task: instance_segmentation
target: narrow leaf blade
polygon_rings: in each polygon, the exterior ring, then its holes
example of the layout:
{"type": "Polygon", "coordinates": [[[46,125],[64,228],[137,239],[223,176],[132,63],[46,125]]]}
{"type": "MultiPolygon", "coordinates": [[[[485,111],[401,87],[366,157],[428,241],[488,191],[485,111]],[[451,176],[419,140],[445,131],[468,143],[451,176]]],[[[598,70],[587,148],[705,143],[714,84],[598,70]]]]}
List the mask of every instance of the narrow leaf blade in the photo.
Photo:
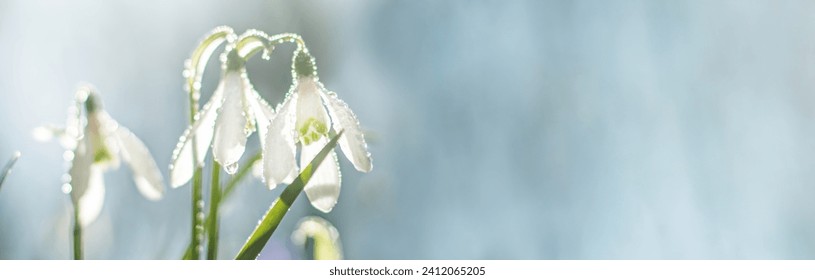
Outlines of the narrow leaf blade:
{"type": "Polygon", "coordinates": [[[15,153],[0,172],[0,188],[1,188],[6,178],[11,172],[12,168],[21,155],[20,152],[15,152],[15,153]]]}
{"type": "Polygon", "coordinates": [[[301,172],[297,178],[289,185],[284,190],[278,199],[276,199],[261,221],[249,237],[235,258],[237,260],[251,260],[256,259],[280,223],[292,204],[302,191],[310,179],[316,166],[320,164],[333,149],[336,145],[343,132],[341,131],[329,141],[326,145],[306,167],[302,168],[301,172]]]}

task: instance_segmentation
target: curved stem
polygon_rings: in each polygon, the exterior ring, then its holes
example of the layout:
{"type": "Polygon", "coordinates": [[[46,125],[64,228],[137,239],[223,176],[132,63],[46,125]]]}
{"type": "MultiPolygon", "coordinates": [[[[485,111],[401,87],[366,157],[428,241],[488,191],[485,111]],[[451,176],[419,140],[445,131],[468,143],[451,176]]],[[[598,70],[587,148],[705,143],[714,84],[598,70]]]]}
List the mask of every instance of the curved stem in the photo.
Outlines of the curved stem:
{"type": "MultiPolygon", "coordinates": [[[[201,82],[206,65],[213,52],[225,41],[231,42],[235,40],[235,35],[233,29],[225,26],[221,26],[214,29],[201,41],[190,57],[185,63],[184,77],[187,79],[185,87],[189,95],[189,104],[190,108],[189,120],[190,126],[194,123],[197,112],[200,95],[201,82]]],[[[203,229],[204,203],[202,197],[202,168],[198,166],[199,158],[197,151],[193,148],[193,165],[196,166],[193,175],[192,198],[192,218],[191,245],[192,249],[189,259],[200,259],[200,244],[203,242],[203,229]]],[[[197,147],[196,137],[194,135],[191,141],[192,147],[197,147]]]]}
{"type": "Polygon", "coordinates": [[[287,42],[297,44],[297,50],[307,50],[305,43],[300,35],[293,33],[282,33],[271,36],[261,31],[253,29],[250,29],[239,36],[236,42],[236,49],[238,50],[238,54],[246,60],[258,52],[265,49],[267,52],[271,52],[275,46],[287,42]]]}
{"type": "Polygon", "coordinates": [[[197,111],[197,105],[200,94],[201,82],[205,68],[209,59],[216,49],[225,41],[231,42],[235,40],[235,34],[232,28],[225,26],[219,26],[208,33],[193,52],[191,56],[185,63],[184,77],[186,78],[185,90],[190,93],[190,97],[195,104],[195,109],[190,116],[191,120],[197,111]]]}

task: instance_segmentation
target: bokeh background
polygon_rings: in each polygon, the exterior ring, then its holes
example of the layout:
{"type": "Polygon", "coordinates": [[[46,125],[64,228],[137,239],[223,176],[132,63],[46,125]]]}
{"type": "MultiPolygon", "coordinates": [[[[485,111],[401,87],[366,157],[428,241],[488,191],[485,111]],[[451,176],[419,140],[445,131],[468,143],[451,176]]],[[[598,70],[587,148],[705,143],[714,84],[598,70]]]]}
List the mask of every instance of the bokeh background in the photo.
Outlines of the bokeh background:
{"type": "MultiPolygon", "coordinates": [[[[69,259],[70,200],[59,190],[66,167],[58,143],[35,143],[31,130],[43,124],[63,124],[76,87],[83,81],[96,85],[110,114],[144,140],[161,167],[168,166],[174,145],[188,123],[182,75],[183,62],[203,35],[217,25],[230,25],[239,32],[249,28],[302,34],[319,64],[321,80],[351,106],[363,124],[374,161],[373,172],[361,175],[342,155],[343,185],[338,206],[327,216],[317,213],[301,195],[264,252],[266,258],[303,258],[303,251],[288,238],[300,216],[319,214],[338,227],[348,259],[815,259],[815,19],[815,3],[808,1],[280,1],[31,1],[0,1],[0,160],[4,161],[17,149],[23,154],[0,192],[0,259],[69,259]]],[[[189,239],[189,186],[168,190],[162,201],[148,202],[137,193],[126,167],[106,174],[107,195],[103,214],[86,231],[86,257],[97,259],[172,259],[180,257],[189,239]]],[[[222,207],[220,257],[232,258],[281,188],[271,191],[250,177],[222,207]]],[[[248,68],[255,87],[270,103],[279,103],[290,84],[291,45],[279,48],[270,61],[251,60],[248,68]]],[[[214,59],[205,77],[204,99],[213,91],[221,71],[214,59]]],[[[248,147],[258,147],[255,135],[248,147]]]]}

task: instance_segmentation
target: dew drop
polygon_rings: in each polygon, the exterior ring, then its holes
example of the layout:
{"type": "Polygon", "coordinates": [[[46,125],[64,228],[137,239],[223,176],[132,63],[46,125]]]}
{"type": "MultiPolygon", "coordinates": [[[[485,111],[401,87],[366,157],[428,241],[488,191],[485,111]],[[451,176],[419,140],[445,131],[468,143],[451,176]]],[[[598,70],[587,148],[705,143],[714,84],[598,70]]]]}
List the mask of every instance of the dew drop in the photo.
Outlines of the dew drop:
{"type": "Polygon", "coordinates": [[[71,151],[65,151],[63,154],[63,159],[66,161],[72,161],[74,158],[74,153],[71,151]]]}
{"type": "Polygon", "coordinates": [[[265,48],[262,53],[261,57],[265,60],[270,60],[271,56],[271,52],[274,50],[274,46],[270,46],[269,48],[265,48]]]}
{"type": "Polygon", "coordinates": [[[72,190],[72,186],[71,185],[66,183],[67,184],[63,184],[61,188],[62,192],[66,194],[70,194],[72,190]]]}
{"type": "Polygon", "coordinates": [[[239,166],[238,162],[230,164],[224,166],[224,170],[229,174],[235,174],[239,166]]]}

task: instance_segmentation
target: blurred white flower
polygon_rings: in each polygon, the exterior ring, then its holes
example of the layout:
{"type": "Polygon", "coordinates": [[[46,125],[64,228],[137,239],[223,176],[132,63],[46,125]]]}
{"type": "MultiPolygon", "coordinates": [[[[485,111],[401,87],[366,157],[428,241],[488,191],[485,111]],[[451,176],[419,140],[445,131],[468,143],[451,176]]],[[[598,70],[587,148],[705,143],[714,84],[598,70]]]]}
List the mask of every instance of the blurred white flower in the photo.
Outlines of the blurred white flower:
{"type": "MultiPolygon", "coordinates": [[[[368,173],[372,168],[371,158],[357,119],[346,103],[339,99],[335,93],[327,91],[319,81],[313,59],[305,50],[299,50],[293,60],[293,75],[295,79],[291,89],[284,101],[278,108],[278,113],[269,126],[269,133],[264,142],[266,147],[263,156],[263,166],[264,177],[270,189],[281,183],[291,183],[301,168],[307,165],[328,142],[329,129],[333,128],[335,132],[345,131],[338,142],[341,149],[357,170],[368,173]],[[296,150],[296,143],[301,143],[300,162],[299,168],[295,160],[296,150]]],[[[341,178],[336,152],[332,151],[331,156],[320,164],[305,187],[305,191],[312,205],[317,209],[324,212],[330,212],[336,204],[340,192],[341,178]]]]}
{"type": "MultiPolygon", "coordinates": [[[[214,160],[221,164],[228,174],[234,174],[238,168],[238,162],[244,152],[248,136],[257,129],[260,137],[264,139],[267,132],[267,125],[275,114],[273,109],[254,89],[248,79],[243,59],[233,50],[226,50],[226,57],[222,58],[224,71],[218,86],[210,99],[195,117],[195,122],[185,130],[174,151],[170,169],[170,179],[172,187],[178,187],[186,183],[192,178],[194,169],[192,151],[193,147],[192,138],[196,140],[195,147],[198,158],[198,165],[203,165],[205,156],[208,149],[212,145],[214,160]]],[[[260,147],[264,148],[263,140],[260,147]]]]}
{"type": "Polygon", "coordinates": [[[120,125],[104,111],[98,95],[89,87],[81,87],[77,92],[75,105],[69,109],[69,116],[66,128],[42,127],[35,129],[34,134],[36,139],[42,141],[58,135],[62,144],[67,150],[63,157],[71,164],[63,191],[70,194],[75,206],[80,210],[80,222],[83,226],[89,224],[97,218],[103,206],[105,189],[103,175],[106,170],[119,168],[121,158],[130,168],[138,191],[149,200],[157,200],[163,197],[164,189],[163,179],[155,161],[144,143],[126,128],[120,125]],[[86,108],[86,118],[82,120],[81,105],[86,108]]]}
{"type": "Polygon", "coordinates": [[[311,237],[314,241],[313,245],[314,249],[313,258],[316,260],[339,260],[343,259],[343,251],[338,230],[329,222],[322,218],[314,216],[310,216],[301,219],[291,237],[293,243],[299,246],[305,246],[307,239],[311,237]]]}

